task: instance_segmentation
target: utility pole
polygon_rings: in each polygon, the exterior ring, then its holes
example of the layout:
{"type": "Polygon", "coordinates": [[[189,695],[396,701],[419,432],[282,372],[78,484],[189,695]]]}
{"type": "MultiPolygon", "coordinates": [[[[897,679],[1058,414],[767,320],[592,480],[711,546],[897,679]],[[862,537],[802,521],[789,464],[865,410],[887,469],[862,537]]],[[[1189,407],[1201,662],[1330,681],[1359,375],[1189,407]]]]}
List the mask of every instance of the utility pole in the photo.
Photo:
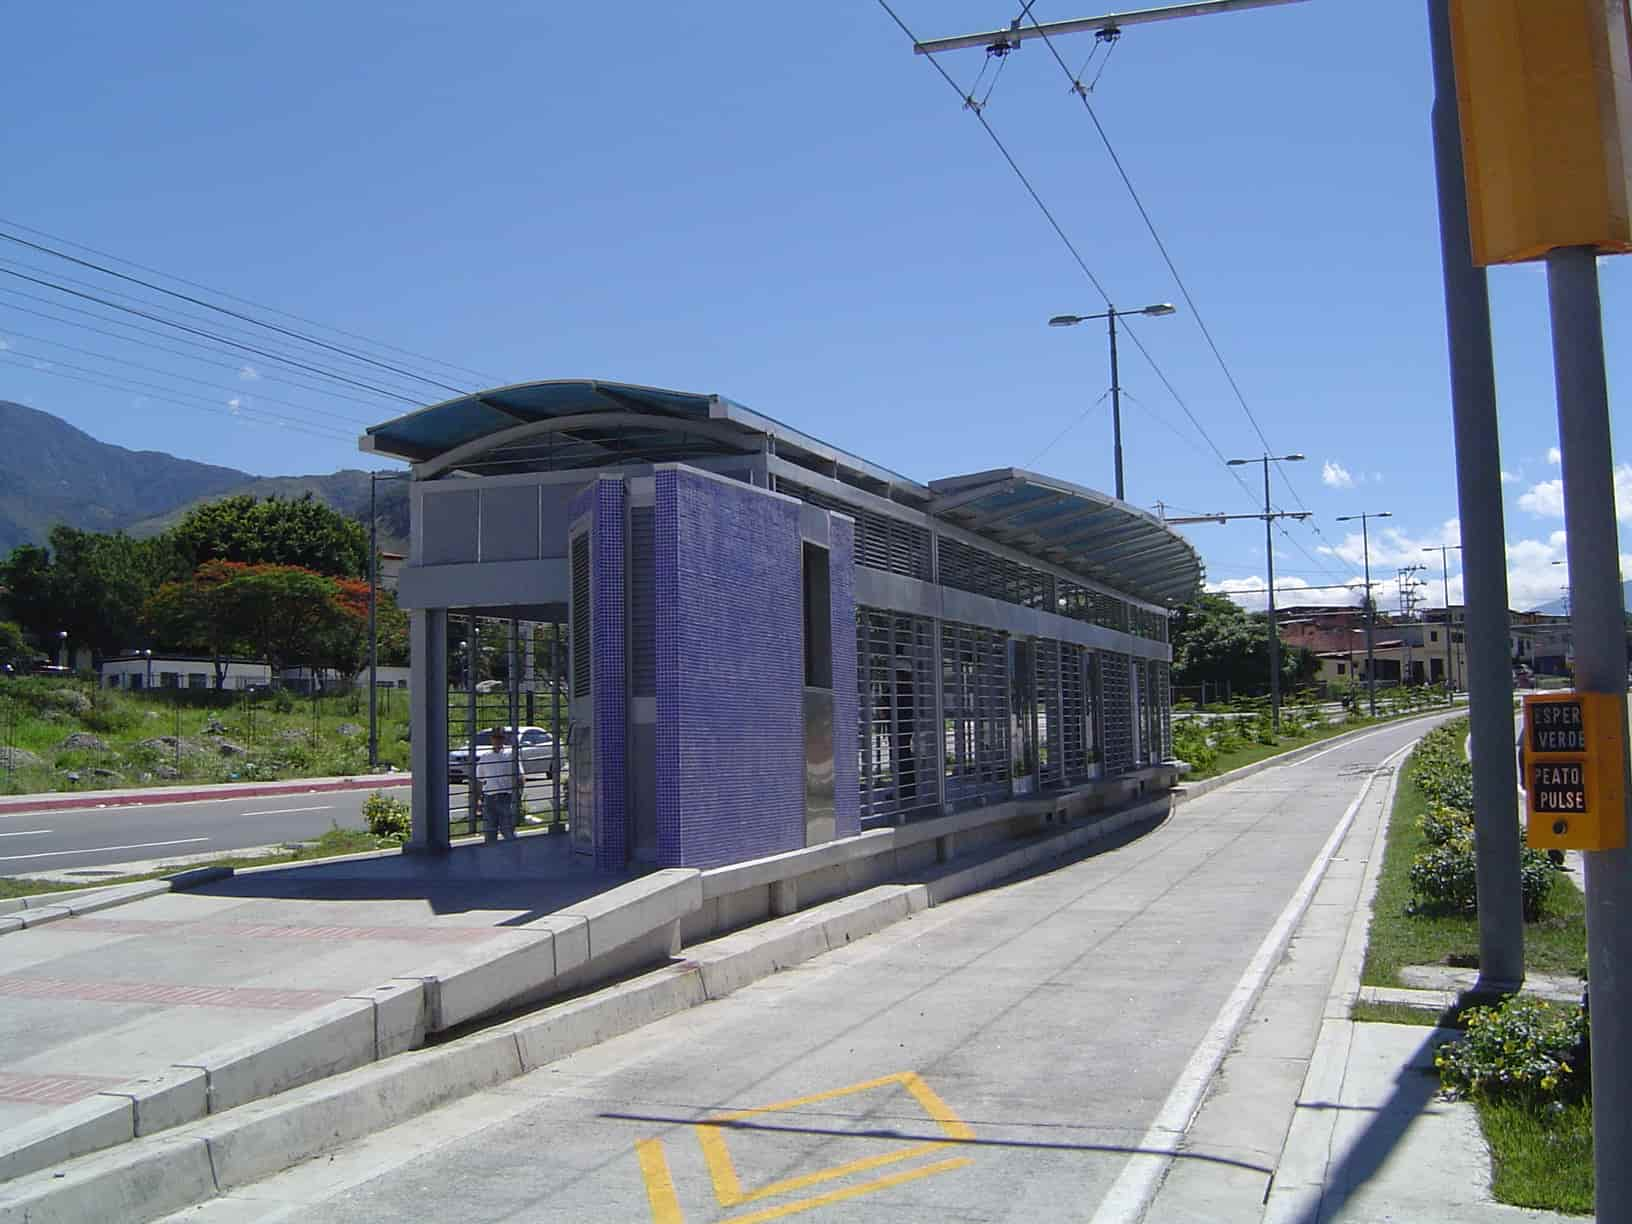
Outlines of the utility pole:
{"type": "Polygon", "coordinates": [[[1513,684],[1509,639],[1506,547],[1493,353],[1486,272],[1474,264],[1450,12],[1451,0],[1426,0],[1435,91],[1431,117],[1440,231],[1458,497],[1462,535],[1470,731],[1475,808],[1476,884],[1479,930],[1479,985],[1495,991],[1516,990],[1525,978],[1516,764],[1513,749],[1513,684]]]}
{"type": "Polygon", "coordinates": [[[1365,623],[1369,716],[1373,718],[1377,717],[1374,647],[1374,632],[1375,604],[1369,570],[1369,518],[1392,518],[1391,511],[1367,512],[1356,515],[1337,516],[1336,522],[1349,522],[1357,519],[1362,522],[1363,557],[1365,581],[1365,623]]]}
{"type": "Polygon", "coordinates": [[[1397,569],[1397,582],[1403,625],[1406,630],[1404,637],[1406,660],[1402,686],[1409,686],[1414,675],[1413,643],[1411,629],[1418,605],[1417,582],[1413,575],[1424,567],[1419,562],[1397,569]]]}
{"type": "Polygon", "coordinates": [[[1454,703],[1455,685],[1453,670],[1452,642],[1454,635],[1448,589],[1448,551],[1460,551],[1461,545],[1426,546],[1422,551],[1427,552],[1437,551],[1441,554],[1446,639],[1445,646],[1445,676],[1448,703],[1454,703]]]}

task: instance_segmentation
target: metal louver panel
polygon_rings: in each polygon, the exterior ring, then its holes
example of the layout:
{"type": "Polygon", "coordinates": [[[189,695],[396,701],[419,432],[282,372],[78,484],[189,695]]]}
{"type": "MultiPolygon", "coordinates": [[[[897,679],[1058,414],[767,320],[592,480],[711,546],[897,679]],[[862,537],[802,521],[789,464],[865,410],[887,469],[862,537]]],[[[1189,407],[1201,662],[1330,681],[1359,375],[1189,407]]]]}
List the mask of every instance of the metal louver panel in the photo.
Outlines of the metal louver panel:
{"type": "Polygon", "coordinates": [[[939,767],[934,730],[934,623],[928,618],[857,607],[859,754],[860,811],[864,824],[885,824],[919,810],[934,815],[939,802],[936,771],[939,767]]]}
{"type": "Polygon", "coordinates": [[[591,694],[592,675],[590,617],[590,564],[589,533],[585,531],[575,536],[571,543],[572,597],[571,613],[573,692],[574,697],[585,697],[591,694]]]}
{"type": "Polygon", "coordinates": [[[857,564],[928,581],[931,576],[929,531],[923,527],[855,505],[819,492],[785,478],[777,478],[776,491],[819,508],[846,514],[855,520],[855,560],[857,564]]]}
{"type": "Polygon", "coordinates": [[[945,793],[949,804],[1007,794],[1011,771],[1007,634],[950,621],[942,625],[942,680],[944,727],[945,793]]]}
{"type": "Polygon", "coordinates": [[[1112,776],[1126,772],[1133,766],[1132,717],[1132,695],[1130,691],[1130,661],[1128,656],[1114,653],[1101,654],[1102,714],[1106,775],[1112,776]]]}
{"type": "Polygon", "coordinates": [[[1055,640],[1041,639],[1034,642],[1033,650],[1037,712],[1037,729],[1040,786],[1057,787],[1063,784],[1066,776],[1063,731],[1065,718],[1061,694],[1061,644],[1055,640]]]}
{"type": "Polygon", "coordinates": [[[1088,665],[1088,652],[1079,645],[1065,643],[1060,648],[1061,735],[1064,776],[1069,783],[1087,777],[1092,757],[1091,743],[1089,738],[1091,725],[1090,694],[1086,683],[1085,670],[1088,665]]]}
{"type": "Polygon", "coordinates": [[[938,538],[939,582],[944,585],[1033,608],[1048,608],[1055,605],[1053,575],[943,535],[938,538]]]}

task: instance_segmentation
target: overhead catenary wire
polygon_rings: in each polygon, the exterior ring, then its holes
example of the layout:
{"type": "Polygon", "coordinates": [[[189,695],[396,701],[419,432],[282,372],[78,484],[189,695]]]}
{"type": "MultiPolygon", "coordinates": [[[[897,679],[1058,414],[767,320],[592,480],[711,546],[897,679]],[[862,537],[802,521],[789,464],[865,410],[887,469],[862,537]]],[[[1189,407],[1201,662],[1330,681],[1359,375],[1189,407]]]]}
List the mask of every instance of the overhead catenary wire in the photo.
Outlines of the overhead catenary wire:
{"type": "Polygon", "coordinates": [[[0,225],[35,235],[208,293],[288,319],[340,335],[369,345],[474,377],[489,385],[504,381],[497,376],[372,338],[328,324],[165,271],[6,217],[0,217],[0,225]]]}
{"type": "MultiPolygon", "coordinates": [[[[980,124],[1084,275],[1108,307],[1115,304],[1103,284],[1089,266],[1079,250],[979,108],[970,108],[970,112],[980,124]]],[[[1227,463],[1225,457],[1131,326],[1126,326],[1125,332],[1221,464],[1227,463]]],[[[961,100],[968,96],[935,57],[927,56],[929,63],[961,100]]],[[[918,39],[886,0],[877,1],[906,37],[916,45],[918,39]]],[[[1247,497],[1256,504],[1256,497],[1241,476],[1232,468],[1226,469],[1247,497]]]]}
{"type": "MultiPolygon", "coordinates": [[[[1268,454],[1275,451],[1250,406],[1233,372],[1224,357],[1200,309],[1178,269],[1148,210],[1110,139],[1089,98],[1094,85],[1083,86],[1080,73],[1074,75],[1047,32],[1033,15],[1030,22],[1041,36],[1052,57],[1072,85],[1072,92],[1078,96],[1125,187],[1217,363],[1254,431],[1268,454]]],[[[1301,511],[1309,509],[1282,465],[1277,465],[1281,471],[1282,479],[1301,511]]],[[[1324,538],[1317,523],[1310,524],[1324,538]]]]}

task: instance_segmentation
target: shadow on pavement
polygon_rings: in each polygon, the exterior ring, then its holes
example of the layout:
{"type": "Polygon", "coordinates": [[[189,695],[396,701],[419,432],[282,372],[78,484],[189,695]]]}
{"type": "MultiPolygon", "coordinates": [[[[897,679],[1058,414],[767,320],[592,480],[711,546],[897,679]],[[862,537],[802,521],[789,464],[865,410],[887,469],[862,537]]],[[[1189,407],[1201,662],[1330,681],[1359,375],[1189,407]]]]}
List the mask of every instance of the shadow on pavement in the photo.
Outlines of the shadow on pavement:
{"type": "Polygon", "coordinates": [[[389,854],[377,857],[296,864],[241,873],[189,889],[191,894],[238,899],[336,900],[422,900],[437,914],[483,911],[523,911],[500,925],[521,925],[602,893],[634,877],[638,872],[598,873],[574,861],[566,836],[538,834],[511,841],[459,846],[442,855],[389,854]]]}

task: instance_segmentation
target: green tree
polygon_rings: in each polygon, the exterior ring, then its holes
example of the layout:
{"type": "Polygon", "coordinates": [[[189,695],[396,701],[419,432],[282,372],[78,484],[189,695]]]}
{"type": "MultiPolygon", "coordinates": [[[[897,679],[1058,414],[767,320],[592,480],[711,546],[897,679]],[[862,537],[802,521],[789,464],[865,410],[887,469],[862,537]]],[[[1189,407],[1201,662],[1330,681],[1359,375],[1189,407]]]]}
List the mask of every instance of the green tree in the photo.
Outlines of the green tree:
{"type": "Polygon", "coordinates": [[[188,571],[168,537],[137,541],[121,533],[102,534],[59,525],[50,532],[48,548],[20,545],[0,567],[0,585],[7,587],[7,601],[14,618],[40,642],[54,644],[65,630],[72,645],[88,645],[99,654],[112,653],[135,645],[141,631],[141,612],[146,601],[160,585],[188,571]]]}
{"type": "Polygon", "coordinates": [[[199,505],[188,511],[170,534],[182,555],[194,566],[213,560],[300,567],[330,577],[364,578],[368,571],[368,542],[364,526],[335,511],[308,493],[298,499],[270,498],[261,501],[247,493],[199,505]]]}
{"type": "MultiPolygon", "coordinates": [[[[1264,613],[1249,613],[1224,595],[1203,593],[1194,602],[1180,609],[1172,624],[1173,682],[1178,685],[1227,685],[1233,692],[1256,693],[1269,690],[1268,618],[1264,613]]],[[[1310,680],[1319,662],[1308,649],[1281,644],[1281,686],[1287,690],[1310,680]]]]}
{"type": "Polygon", "coordinates": [[[207,562],[185,579],[164,584],[151,596],[144,607],[143,621],[158,649],[209,655],[214,663],[216,689],[224,688],[228,660],[232,655],[249,653],[251,648],[240,635],[240,626],[234,623],[227,607],[226,586],[241,568],[225,562],[207,562]]]}
{"type": "Polygon", "coordinates": [[[28,666],[38,654],[28,642],[20,626],[10,621],[0,621],[0,668],[12,668],[21,670],[28,666]]]}

